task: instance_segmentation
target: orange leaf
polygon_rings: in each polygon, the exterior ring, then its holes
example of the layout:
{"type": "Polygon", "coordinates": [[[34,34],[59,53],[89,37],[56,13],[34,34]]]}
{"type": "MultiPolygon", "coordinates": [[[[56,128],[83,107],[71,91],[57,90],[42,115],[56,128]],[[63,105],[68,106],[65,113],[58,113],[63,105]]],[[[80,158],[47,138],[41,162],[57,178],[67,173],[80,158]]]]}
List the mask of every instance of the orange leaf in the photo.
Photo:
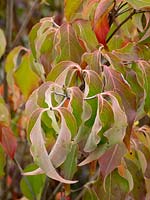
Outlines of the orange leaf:
{"type": "Polygon", "coordinates": [[[99,4],[96,9],[94,19],[94,26],[93,28],[97,38],[99,42],[103,44],[105,47],[106,45],[106,38],[110,28],[109,23],[109,18],[108,20],[109,13],[113,6],[113,0],[101,0],[99,4]]]}

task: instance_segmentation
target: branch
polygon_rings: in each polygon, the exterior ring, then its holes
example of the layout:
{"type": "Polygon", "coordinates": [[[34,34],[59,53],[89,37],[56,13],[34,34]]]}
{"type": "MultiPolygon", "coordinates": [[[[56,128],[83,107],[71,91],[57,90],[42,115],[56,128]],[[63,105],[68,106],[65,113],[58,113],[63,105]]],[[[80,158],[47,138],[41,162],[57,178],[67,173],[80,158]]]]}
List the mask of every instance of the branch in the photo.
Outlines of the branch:
{"type": "Polygon", "coordinates": [[[136,12],[134,9],[133,12],[131,12],[129,16],[122,21],[112,33],[108,38],[106,41],[107,44],[114,35],[126,22],[135,14],[136,14],[136,12]]]}
{"type": "Polygon", "coordinates": [[[31,17],[32,17],[33,14],[37,4],[39,0],[35,0],[30,10],[29,11],[29,12],[26,17],[17,35],[16,36],[15,40],[13,42],[12,47],[16,46],[21,37],[23,32],[24,32],[24,30],[29,22],[31,17]]]}

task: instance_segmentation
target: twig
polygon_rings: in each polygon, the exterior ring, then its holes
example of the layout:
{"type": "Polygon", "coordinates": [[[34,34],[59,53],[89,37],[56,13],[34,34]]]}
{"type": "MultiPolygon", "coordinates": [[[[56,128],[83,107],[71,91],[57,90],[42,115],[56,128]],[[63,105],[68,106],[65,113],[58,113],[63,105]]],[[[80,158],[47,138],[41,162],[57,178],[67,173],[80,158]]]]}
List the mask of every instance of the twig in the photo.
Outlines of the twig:
{"type": "Polygon", "coordinates": [[[108,43],[114,35],[126,22],[135,14],[136,14],[136,12],[134,9],[133,12],[131,12],[129,16],[122,21],[112,33],[108,38],[107,37],[106,43],[108,43]]]}
{"type": "Polygon", "coordinates": [[[55,189],[52,194],[47,200],[52,200],[53,198],[60,189],[62,185],[62,183],[59,183],[55,189]]]}
{"type": "Polygon", "coordinates": [[[15,40],[13,42],[12,47],[16,46],[21,37],[23,32],[30,20],[30,19],[32,16],[36,6],[39,0],[35,0],[30,10],[29,11],[29,12],[26,17],[17,35],[16,36],[15,40]]]}

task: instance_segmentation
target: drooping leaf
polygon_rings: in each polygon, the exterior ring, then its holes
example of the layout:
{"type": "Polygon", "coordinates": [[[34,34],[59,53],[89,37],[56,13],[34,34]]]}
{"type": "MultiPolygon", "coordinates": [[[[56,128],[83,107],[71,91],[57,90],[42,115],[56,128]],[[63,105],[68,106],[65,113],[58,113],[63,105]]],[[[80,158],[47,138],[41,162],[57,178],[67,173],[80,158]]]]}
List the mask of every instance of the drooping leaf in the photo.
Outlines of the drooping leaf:
{"type": "MultiPolygon", "coordinates": [[[[34,200],[36,198],[38,200],[42,199],[41,198],[41,194],[44,186],[45,178],[46,178],[44,174],[42,175],[37,175],[25,177],[22,177],[20,184],[21,190],[25,197],[26,197],[30,200],[34,200]]],[[[28,165],[24,170],[24,172],[28,172],[29,171],[34,170],[38,167],[37,166],[32,164],[33,165],[28,165]]]]}
{"type": "Polygon", "coordinates": [[[0,45],[1,43],[0,48],[0,59],[3,54],[4,54],[6,46],[6,39],[4,33],[2,29],[0,29],[0,45]]]}
{"type": "Polygon", "coordinates": [[[8,156],[12,159],[13,159],[17,148],[17,141],[11,129],[7,126],[1,123],[0,126],[0,143],[2,147],[8,156]]]}
{"type": "Polygon", "coordinates": [[[136,102],[135,95],[132,91],[129,86],[125,81],[122,75],[118,72],[110,67],[104,66],[104,72],[106,79],[106,84],[105,89],[108,90],[112,90],[116,92],[120,95],[123,105],[125,109],[125,112],[127,116],[128,126],[126,131],[125,142],[129,149],[130,144],[129,140],[130,140],[131,131],[133,123],[135,119],[136,113],[136,102]]]}
{"type": "MultiPolygon", "coordinates": [[[[30,134],[30,138],[32,146],[31,147],[31,152],[34,159],[37,164],[40,168],[31,172],[23,173],[26,175],[33,175],[37,174],[44,173],[49,177],[55,180],[62,182],[70,184],[75,182],[64,179],[59,175],[54,167],[46,149],[43,135],[41,127],[41,117],[43,112],[49,110],[47,109],[37,109],[33,114],[33,118],[31,119],[35,121],[32,122],[32,126],[30,134]],[[35,119],[34,120],[34,115],[37,118],[35,119]]],[[[56,146],[54,149],[56,150],[56,146]]],[[[63,125],[62,128],[64,129],[63,125]]]]}

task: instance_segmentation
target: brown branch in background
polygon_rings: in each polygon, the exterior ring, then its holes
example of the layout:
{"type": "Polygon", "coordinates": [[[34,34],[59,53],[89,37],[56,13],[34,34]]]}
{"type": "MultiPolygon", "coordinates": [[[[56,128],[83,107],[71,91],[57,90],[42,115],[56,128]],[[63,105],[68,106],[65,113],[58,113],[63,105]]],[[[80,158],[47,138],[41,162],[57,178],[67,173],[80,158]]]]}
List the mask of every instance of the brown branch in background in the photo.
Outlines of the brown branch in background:
{"type": "Polygon", "coordinates": [[[106,43],[108,43],[114,35],[126,22],[135,14],[136,14],[136,12],[134,9],[133,12],[131,12],[129,16],[122,21],[112,33],[108,38],[106,41],[106,43]]]}
{"type": "Polygon", "coordinates": [[[36,7],[39,0],[35,0],[33,3],[33,4],[30,10],[29,11],[29,12],[26,17],[17,35],[16,36],[15,40],[13,42],[12,47],[15,47],[19,41],[23,33],[31,18],[34,12],[36,7]]]}

